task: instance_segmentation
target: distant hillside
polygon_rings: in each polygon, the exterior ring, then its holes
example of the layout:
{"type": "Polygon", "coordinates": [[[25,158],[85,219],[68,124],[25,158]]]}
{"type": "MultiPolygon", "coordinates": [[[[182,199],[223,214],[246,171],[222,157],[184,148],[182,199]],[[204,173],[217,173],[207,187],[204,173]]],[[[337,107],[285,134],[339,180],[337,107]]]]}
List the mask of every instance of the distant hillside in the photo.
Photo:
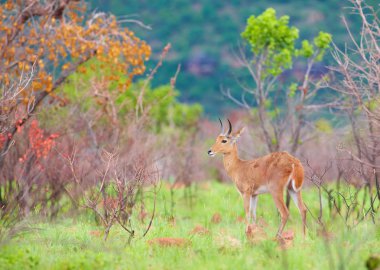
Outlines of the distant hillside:
{"type": "MultiPolygon", "coordinates": [[[[187,102],[199,102],[203,104],[208,115],[214,115],[223,111],[233,104],[220,95],[220,85],[237,90],[236,77],[244,77],[244,70],[239,69],[234,54],[238,43],[242,41],[240,35],[245,26],[246,19],[253,14],[259,14],[267,8],[272,7],[276,9],[279,15],[289,15],[291,19],[291,24],[299,28],[301,39],[310,39],[321,30],[332,33],[334,42],[340,46],[344,45],[347,38],[346,30],[340,18],[342,13],[349,14],[349,10],[343,8],[349,6],[349,2],[342,0],[289,0],[255,1],[241,0],[223,1],[203,0],[193,1],[177,0],[173,1],[163,0],[150,1],[146,0],[91,0],[91,7],[121,16],[130,15],[129,19],[137,19],[152,27],[151,31],[130,23],[129,28],[134,30],[138,36],[144,38],[153,47],[154,57],[158,57],[159,52],[169,41],[172,45],[171,52],[167,60],[156,76],[154,84],[168,83],[170,77],[174,74],[178,64],[183,66],[176,85],[181,92],[181,100],[187,102]]],[[[360,28],[360,23],[355,22],[355,18],[349,16],[350,23],[356,27],[360,28]]],[[[375,5],[378,1],[366,1],[375,5]]],[[[331,62],[331,59],[326,59],[326,63],[331,62]]]]}

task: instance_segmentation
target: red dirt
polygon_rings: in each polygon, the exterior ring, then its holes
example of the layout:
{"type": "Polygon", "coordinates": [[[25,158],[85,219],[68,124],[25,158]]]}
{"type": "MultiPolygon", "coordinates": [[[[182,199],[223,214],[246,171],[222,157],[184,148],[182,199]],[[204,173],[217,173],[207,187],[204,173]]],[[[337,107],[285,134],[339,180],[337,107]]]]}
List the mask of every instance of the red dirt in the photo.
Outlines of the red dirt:
{"type": "Polygon", "coordinates": [[[209,182],[205,182],[200,184],[200,188],[203,190],[210,190],[211,188],[211,186],[209,182]]]}
{"type": "Polygon", "coordinates": [[[241,216],[239,216],[236,218],[236,222],[239,223],[244,223],[245,222],[245,218],[241,216]]]}
{"type": "Polygon", "coordinates": [[[246,235],[248,239],[251,243],[257,243],[263,240],[267,239],[267,235],[263,229],[263,228],[259,226],[254,224],[249,224],[251,225],[247,225],[246,230],[246,235]]]}
{"type": "Polygon", "coordinates": [[[221,222],[222,218],[220,213],[214,213],[214,214],[211,219],[211,222],[215,224],[217,224],[221,222]]]}
{"type": "Polygon", "coordinates": [[[221,230],[221,234],[216,237],[215,240],[216,245],[220,246],[219,247],[219,251],[224,251],[232,249],[237,249],[241,247],[242,245],[240,240],[234,237],[229,235],[223,230],[221,230]]]}
{"type": "Polygon", "coordinates": [[[286,231],[282,233],[282,237],[287,240],[292,240],[294,239],[294,235],[295,235],[293,231],[289,230],[287,231],[286,231]]]}
{"type": "Polygon", "coordinates": [[[294,232],[290,230],[282,233],[282,237],[276,239],[281,249],[287,249],[291,247],[293,243],[294,236],[294,232]]]}
{"type": "Polygon", "coordinates": [[[200,225],[197,225],[188,233],[192,234],[205,235],[210,233],[209,230],[204,227],[200,225]]]}
{"type": "Polygon", "coordinates": [[[182,181],[179,181],[172,184],[168,183],[167,182],[166,187],[169,189],[183,189],[189,186],[189,184],[182,181]]]}
{"type": "Polygon", "coordinates": [[[176,238],[165,237],[161,238],[158,238],[152,239],[148,241],[148,244],[153,245],[158,245],[164,247],[183,247],[188,245],[191,243],[190,240],[183,238],[176,238]]]}
{"type": "Polygon", "coordinates": [[[102,233],[102,232],[98,230],[93,230],[95,231],[91,231],[88,233],[92,236],[100,237],[102,233]]]}
{"type": "Polygon", "coordinates": [[[334,239],[335,237],[335,235],[333,233],[326,230],[319,230],[318,229],[317,234],[322,237],[326,240],[330,241],[334,239]]]}
{"type": "Polygon", "coordinates": [[[269,226],[268,225],[268,224],[263,218],[259,218],[257,223],[258,223],[259,226],[264,228],[265,227],[269,226]]]}

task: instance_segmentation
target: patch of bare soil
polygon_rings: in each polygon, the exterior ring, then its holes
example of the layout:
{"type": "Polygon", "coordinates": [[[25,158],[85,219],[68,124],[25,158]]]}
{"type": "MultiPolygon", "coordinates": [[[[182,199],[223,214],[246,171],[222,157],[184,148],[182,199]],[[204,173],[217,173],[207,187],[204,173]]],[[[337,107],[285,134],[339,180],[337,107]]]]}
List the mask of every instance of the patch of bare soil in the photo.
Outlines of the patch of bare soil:
{"type": "Polygon", "coordinates": [[[330,241],[334,239],[335,235],[331,232],[330,232],[325,229],[318,229],[317,232],[318,236],[320,236],[324,238],[325,240],[330,241]]]}
{"type": "Polygon", "coordinates": [[[211,188],[211,186],[209,182],[204,182],[199,185],[200,189],[205,190],[210,190],[211,188]]]}
{"type": "Polygon", "coordinates": [[[216,237],[215,242],[217,246],[218,246],[220,251],[226,250],[237,249],[241,247],[242,245],[240,240],[232,236],[228,235],[224,233],[221,233],[216,237]]]}
{"type": "Polygon", "coordinates": [[[210,233],[209,230],[204,227],[200,225],[196,225],[189,233],[189,234],[198,235],[206,235],[210,233]]]}
{"type": "Polygon", "coordinates": [[[219,213],[214,213],[214,214],[211,219],[211,222],[215,224],[219,224],[221,222],[222,218],[221,214],[219,213]]]}
{"type": "Polygon", "coordinates": [[[268,225],[268,224],[263,218],[259,218],[257,223],[258,223],[259,226],[263,228],[267,227],[268,225]]]}
{"type": "Polygon", "coordinates": [[[182,181],[178,181],[172,184],[170,183],[165,184],[167,185],[165,186],[169,189],[183,189],[187,187],[188,185],[188,184],[182,181]]]}
{"type": "Polygon", "coordinates": [[[257,243],[267,239],[267,235],[266,233],[261,226],[254,224],[248,224],[246,228],[246,235],[249,242],[253,243],[257,243]]]}
{"type": "Polygon", "coordinates": [[[294,235],[295,235],[293,231],[291,230],[289,230],[282,233],[281,237],[277,237],[277,239],[276,239],[278,243],[280,248],[283,249],[287,249],[291,247],[293,243],[294,235]]]}
{"type": "Polygon", "coordinates": [[[96,230],[92,230],[94,231],[90,231],[89,234],[92,236],[100,237],[102,235],[102,231],[96,230]]]}
{"type": "Polygon", "coordinates": [[[148,244],[151,245],[158,245],[162,247],[183,247],[187,246],[191,244],[191,242],[189,239],[181,238],[161,237],[163,238],[155,238],[148,241],[148,244]]]}
{"type": "Polygon", "coordinates": [[[245,218],[243,216],[239,216],[236,218],[236,222],[239,223],[244,223],[245,222],[245,218]]]}

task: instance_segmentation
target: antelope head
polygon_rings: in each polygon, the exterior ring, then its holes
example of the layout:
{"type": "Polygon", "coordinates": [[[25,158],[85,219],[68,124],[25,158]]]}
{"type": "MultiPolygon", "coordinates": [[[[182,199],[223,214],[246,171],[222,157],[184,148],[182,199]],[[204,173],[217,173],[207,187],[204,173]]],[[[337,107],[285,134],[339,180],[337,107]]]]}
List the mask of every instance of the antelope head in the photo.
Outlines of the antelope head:
{"type": "Polygon", "coordinates": [[[227,131],[224,130],[223,124],[221,120],[219,118],[219,120],[221,127],[221,132],[217,137],[215,142],[208,152],[208,156],[209,155],[213,157],[218,153],[224,154],[228,154],[232,152],[234,148],[234,145],[244,130],[244,128],[239,129],[237,132],[232,132],[232,127],[231,123],[229,119],[227,119],[228,121],[229,126],[227,131]]]}

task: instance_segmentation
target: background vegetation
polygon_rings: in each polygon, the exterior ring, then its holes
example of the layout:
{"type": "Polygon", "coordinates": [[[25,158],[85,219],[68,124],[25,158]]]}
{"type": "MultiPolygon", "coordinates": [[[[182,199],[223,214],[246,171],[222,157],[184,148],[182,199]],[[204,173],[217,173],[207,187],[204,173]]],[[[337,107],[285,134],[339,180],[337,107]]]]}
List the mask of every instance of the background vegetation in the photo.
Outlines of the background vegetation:
{"type": "Polygon", "coordinates": [[[311,1],[309,6],[302,1],[263,1],[253,4],[246,1],[211,2],[159,1],[106,1],[85,3],[78,0],[8,0],[0,5],[0,269],[135,269],[202,268],[347,269],[379,269],[380,150],[379,69],[380,49],[379,43],[380,23],[376,1],[311,1]],[[210,121],[213,116],[222,115],[230,120],[235,131],[243,126],[247,127],[238,142],[239,158],[254,159],[274,151],[287,151],[300,159],[305,169],[305,180],[302,191],[307,208],[307,234],[302,238],[300,217],[295,206],[290,204],[291,218],[284,233],[274,238],[279,216],[270,195],[259,196],[258,224],[247,226],[241,198],[226,175],[221,159],[207,156],[207,151],[220,133],[219,123],[210,121]]]}
{"type": "MultiPolygon", "coordinates": [[[[177,86],[181,93],[180,100],[191,103],[199,102],[204,106],[206,115],[217,117],[237,106],[231,102],[227,102],[221,93],[220,85],[235,92],[239,90],[235,80],[247,80],[250,76],[237,60],[238,46],[242,41],[240,34],[244,30],[248,17],[254,14],[259,14],[269,7],[273,7],[277,12],[279,16],[286,15],[290,16],[290,23],[300,30],[300,40],[311,40],[321,31],[330,32],[336,44],[341,48],[350,41],[345,26],[340,18],[341,14],[345,15],[354,33],[360,30],[360,19],[351,13],[348,2],[337,0],[312,0],[308,1],[296,0],[286,1],[276,0],[268,2],[264,0],[252,2],[243,0],[229,1],[212,1],[208,0],[194,1],[181,0],[177,1],[129,1],[127,6],[123,1],[116,0],[112,1],[90,0],[91,6],[99,10],[113,13],[118,16],[128,15],[125,19],[142,21],[145,25],[150,26],[151,31],[136,25],[129,25],[135,32],[149,42],[152,47],[153,52],[158,53],[169,41],[173,46],[166,63],[156,77],[155,84],[159,85],[167,82],[167,78],[172,76],[175,72],[178,64],[182,65],[182,71],[177,81],[177,86]]],[[[314,72],[326,72],[325,66],[333,63],[332,55],[327,54],[323,62],[314,67],[314,72]]],[[[294,66],[294,71],[306,69],[306,64],[300,63],[294,66]]],[[[378,1],[372,0],[367,0],[368,5],[376,6],[378,1]]],[[[154,56],[151,67],[158,59],[154,56]]]]}

